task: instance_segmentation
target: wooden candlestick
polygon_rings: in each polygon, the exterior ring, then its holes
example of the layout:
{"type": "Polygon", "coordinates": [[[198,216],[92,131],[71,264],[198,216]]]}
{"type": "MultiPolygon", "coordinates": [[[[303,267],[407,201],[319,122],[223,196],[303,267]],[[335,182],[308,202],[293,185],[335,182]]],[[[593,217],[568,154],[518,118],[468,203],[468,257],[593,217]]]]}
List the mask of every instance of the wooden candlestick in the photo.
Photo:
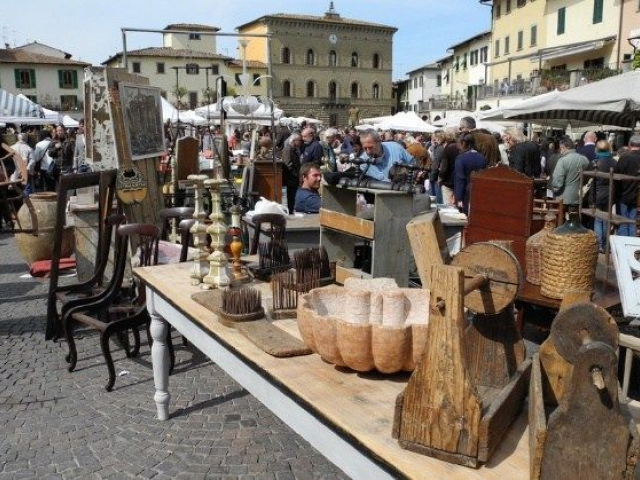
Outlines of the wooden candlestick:
{"type": "Polygon", "coordinates": [[[230,249],[233,255],[233,271],[234,281],[243,283],[247,282],[251,279],[243,270],[242,265],[240,260],[243,247],[242,239],[242,232],[240,224],[241,214],[241,207],[238,205],[233,205],[230,209],[232,220],[232,228],[230,229],[233,239],[230,245],[230,249]]]}
{"type": "Polygon", "coordinates": [[[209,263],[207,259],[209,255],[207,240],[207,228],[204,222],[206,217],[206,213],[203,207],[203,196],[204,182],[209,177],[205,175],[190,175],[186,178],[194,182],[194,187],[195,207],[193,217],[196,220],[190,230],[193,235],[193,241],[194,247],[198,249],[198,253],[195,255],[191,275],[192,281],[192,285],[199,285],[207,274],[209,269],[209,263]]]}
{"type": "Polygon", "coordinates": [[[227,259],[224,252],[225,240],[225,236],[227,228],[223,221],[224,216],[221,210],[220,199],[220,186],[227,181],[223,179],[208,179],[204,183],[210,191],[212,208],[212,212],[209,218],[212,220],[212,224],[207,228],[207,232],[212,238],[211,246],[214,250],[208,258],[210,266],[209,273],[204,277],[203,282],[209,286],[204,288],[225,288],[229,286],[231,281],[226,271],[227,259]]]}

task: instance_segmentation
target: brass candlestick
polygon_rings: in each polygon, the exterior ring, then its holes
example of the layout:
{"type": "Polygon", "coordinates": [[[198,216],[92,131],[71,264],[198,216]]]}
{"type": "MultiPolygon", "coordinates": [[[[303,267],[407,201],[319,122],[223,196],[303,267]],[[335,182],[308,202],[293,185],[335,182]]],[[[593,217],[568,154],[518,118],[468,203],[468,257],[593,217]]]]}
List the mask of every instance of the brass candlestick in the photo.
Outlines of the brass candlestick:
{"type": "Polygon", "coordinates": [[[224,223],[224,216],[221,210],[220,199],[220,187],[227,181],[223,179],[209,179],[204,182],[206,187],[210,190],[212,209],[210,217],[213,223],[207,228],[207,232],[212,238],[211,246],[214,250],[208,258],[210,266],[209,273],[203,278],[203,282],[210,288],[225,288],[229,286],[231,281],[226,271],[227,259],[224,250],[227,227],[224,223]]]}
{"type": "Polygon", "coordinates": [[[207,228],[204,222],[206,217],[206,213],[203,207],[203,198],[204,182],[209,177],[205,175],[190,175],[186,178],[194,182],[194,187],[195,207],[193,217],[196,221],[190,230],[194,238],[193,243],[198,252],[195,256],[191,274],[192,281],[192,285],[198,285],[202,283],[203,279],[207,274],[209,270],[209,263],[207,259],[209,255],[207,240],[207,228]]]}
{"type": "Polygon", "coordinates": [[[241,220],[241,215],[242,211],[240,205],[233,205],[230,209],[232,224],[231,233],[233,237],[233,240],[230,245],[230,248],[233,255],[233,271],[234,281],[243,283],[247,282],[251,279],[244,271],[240,260],[243,247],[242,239],[241,220]]]}

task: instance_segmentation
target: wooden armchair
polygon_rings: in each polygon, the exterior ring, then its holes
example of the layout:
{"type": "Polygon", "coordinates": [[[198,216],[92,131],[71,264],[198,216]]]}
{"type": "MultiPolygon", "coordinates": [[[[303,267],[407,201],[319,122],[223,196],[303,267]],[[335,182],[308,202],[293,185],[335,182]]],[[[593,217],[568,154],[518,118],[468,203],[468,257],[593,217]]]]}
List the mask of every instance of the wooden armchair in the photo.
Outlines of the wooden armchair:
{"type": "Polygon", "coordinates": [[[128,255],[128,246],[130,241],[138,244],[140,253],[140,266],[157,265],[160,230],[156,225],[134,223],[118,226],[116,237],[116,263],[111,281],[103,293],[86,299],[83,303],[66,310],[62,318],[66,338],[68,342],[69,352],[66,359],[69,364],[68,371],[74,371],[77,361],[77,352],[74,337],[74,327],[77,322],[100,331],[101,348],[105,359],[109,374],[106,390],[111,391],[115,382],[115,369],[110,350],[109,340],[114,333],[118,334],[124,346],[126,355],[131,358],[139,353],[140,343],[139,327],[144,326],[148,329],[150,322],[150,317],[146,309],[144,289],[140,288],[136,297],[128,304],[122,305],[121,292],[128,255]],[[128,336],[123,334],[132,329],[134,340],[134,349],[129,349],[128,336]]]}

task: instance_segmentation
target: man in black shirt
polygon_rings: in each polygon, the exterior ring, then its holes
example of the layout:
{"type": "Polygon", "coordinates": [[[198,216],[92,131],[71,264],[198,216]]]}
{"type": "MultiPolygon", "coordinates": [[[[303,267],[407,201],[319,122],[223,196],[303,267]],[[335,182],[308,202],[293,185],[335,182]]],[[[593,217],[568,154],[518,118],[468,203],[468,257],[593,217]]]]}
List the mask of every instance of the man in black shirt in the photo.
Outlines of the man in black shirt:
{"type": "Polygon", "coordinates": [[[640,177],[640,134],[634,134],[629,141],[629,151],[618,159],[616,171],[618,173],[638,177],[638,182],[628,181],[617,181],[616,191],[618,192],[617,208],[618,214],[635,221],[631,224],[624,224],[619,227],[617,234],[621,236],[636,236],[636,229],[635,220],[637,219],[638,203],[638,197],[640,177]]]}

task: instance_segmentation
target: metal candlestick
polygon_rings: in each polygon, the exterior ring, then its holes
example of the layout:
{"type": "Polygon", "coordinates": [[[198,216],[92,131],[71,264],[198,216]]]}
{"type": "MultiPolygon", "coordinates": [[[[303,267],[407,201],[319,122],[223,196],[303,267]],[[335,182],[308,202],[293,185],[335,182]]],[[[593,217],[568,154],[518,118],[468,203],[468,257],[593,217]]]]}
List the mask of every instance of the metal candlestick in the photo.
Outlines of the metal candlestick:
{"type": "Polygon", "coordinates": [[[250,277],[243,271],[242,265],[240,260],[243,246],[241,238],[242,233],[241,226],[241,216],[242,210],[239,205],[233,205],[230,209],[232,224],[231,232],[233,236],[233,240],[230,245],[230,248],[234,258],[233,261],[233,271],[234,281],[243,283],[249,281],[250,277]]]}
{"type": "Polygon", "coordinates": [[[205,175],[190,175],[186,178],[194,182],[194,187],[195,207],[193,217],[196,221],[190,230],[193,236],[194,247],[198,249],[198,253],[195,256],[191,274],[192,281],[192,285],[198,285],[202,283],[203,279],[207,274],[209,270],[209,263],[207,259],[209,255],[207,240],[207,227],[204,222],[206,216],[206,212],[203,207],[203,197],[204,183],[209,177],[205,175]]]}
{"type": "Polygon", "coordinates": [[[224,250],[227,227],[224,223],[224,216],[221,210],[221,204],[220,187],[227,182],[223,179],[209,179],[204,182],[206,188],[210,190],[212,210],[210,217],[213,223],[207,228],[207,232],[212,238],[211,246],[214,250],[208,258],[210,266],[209,273],[203,278],[203,282],[210,287],[204,288],[225,288],[229,286],[231,281],[226,271],[227,259],[224,250]]]}

